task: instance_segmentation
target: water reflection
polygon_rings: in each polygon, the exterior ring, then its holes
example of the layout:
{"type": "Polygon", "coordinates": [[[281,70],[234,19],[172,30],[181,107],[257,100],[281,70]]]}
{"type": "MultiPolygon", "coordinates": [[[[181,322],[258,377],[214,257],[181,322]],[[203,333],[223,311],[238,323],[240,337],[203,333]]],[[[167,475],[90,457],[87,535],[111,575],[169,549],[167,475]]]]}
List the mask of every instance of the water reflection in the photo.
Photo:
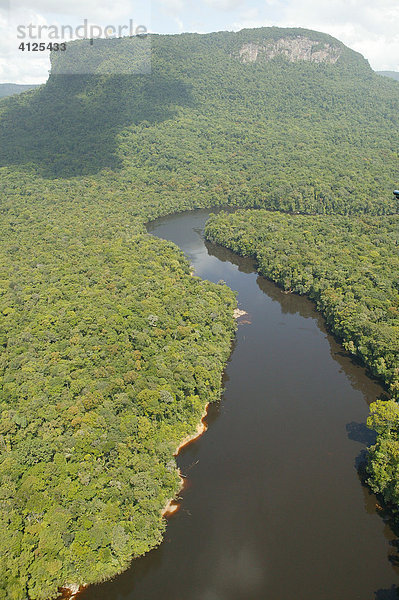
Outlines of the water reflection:
{"type": "Polygon", "coordinates": [[[370,430],[365,423],[361,423],[351,422],[346,425],[346,429],[348,434],[348,438],[354,441],[356,441],[366,446],[370,446],[375,443],[376,439],[376,435],[374,431],[370,430]]]}
{"type": "Polygon", "coordinates": [[[396,548],[396,539],[388,524],[381,520],[376,498],[362,485],[355,467],[360,452],[372,440],[365,426],[367,403],[384,394],[381,386],[367,377],[363,368],[355,364],[326,330],[322,319],[309,300],[293,294],[286,294],[253,271],[253,260],[240,258],[229,251],[203,242],[200,235],[208,212],[196,211],[161,220],[150,227],[155,234],[175,242],[188,254],[198,276],[214,281],[221,279],[238,292],[239,305],[249,312],[252,323],[240,325],[223,381],[226,390],[222,402],[211,407],[208,417],[209,430],[201,439],[184,449],[178,458],[179,467],[188,478],[181,510],[170,518],[164,541],[159,548],[133,563],[131,569],[111,582],[90,588],[81,594],[81,600],[306,600],[313,598],[320,600],[392,600],[396,595],[393,582],[398,572],[396,564],[388,559],[396,548]]]}
{"type": "MultiPolygon", "coordinates": [[[[317,311],[314,304],[308,298],[296,294],[286,293],[274,283],[259,275],[256,280],[259,288],[266,295],[274,301],[279,303],[283,314],[298,314],[303,317],[313,319],[317,324],[317,328],[325,334],[330,344],[332,357],[339,363],[350,380],[354,388],[362,392],[369,404],[377,398],[388,399],[380,382],[371,376],[355,357],[344,351],[342,347],[327,330],[325,321],[321,314],[317,311]],[[368,377],[365,378],[359,377],[359,369],[368,377]],[[375,385],[371,384],[375,380],[375,385]]],[[[252,273],[256,267],[255,261],[250,258],[243,258],[227,249],[204,240],[208,254],[223,262],[228,262],[237,266],[239,271],[245,273],[252,273]]]]}
{"type": "Polygon", "coordinates": [[[397,600],[399,596],[399,589],[394,585],[392,585],[390,589],[388,589],[378,590],[375,594],[375,600],[397,600]]]}

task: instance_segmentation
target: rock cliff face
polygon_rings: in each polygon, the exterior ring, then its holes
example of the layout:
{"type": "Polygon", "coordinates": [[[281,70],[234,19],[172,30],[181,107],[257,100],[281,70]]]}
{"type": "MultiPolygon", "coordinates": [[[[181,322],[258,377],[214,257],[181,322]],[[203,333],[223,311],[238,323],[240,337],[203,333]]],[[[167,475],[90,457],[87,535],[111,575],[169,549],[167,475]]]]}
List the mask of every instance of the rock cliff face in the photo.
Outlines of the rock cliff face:
{"type": "Polygon", "coordinates": [[[336,63],[340,56],[341,52],[340,48],[331,45],[327,43],[318,42],[302,36],[292,38],[282,38],[276,41],[271,41],[267,42],[263,45],[255,43],[248,43],[243,45],[239,52],[239,57],[242,63],[248,63],[255,62],[258,60],[271,60],[277,56],[283,56],[291,62],[302,61],[307,61],[321,63],[336,63]]]}

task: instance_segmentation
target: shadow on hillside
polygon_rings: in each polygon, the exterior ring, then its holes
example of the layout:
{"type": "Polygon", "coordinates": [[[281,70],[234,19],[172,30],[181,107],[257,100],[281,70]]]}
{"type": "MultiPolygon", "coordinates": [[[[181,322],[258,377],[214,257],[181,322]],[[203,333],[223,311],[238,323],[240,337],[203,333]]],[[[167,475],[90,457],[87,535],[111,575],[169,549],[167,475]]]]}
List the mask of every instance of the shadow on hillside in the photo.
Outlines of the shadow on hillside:
{"type": "MultiPolygon", "coordinates": [[[[59,75],[51,77],[47,85],[31,94],[18,96],[8,100],[0,122],[0,166],[31,164],[45,178],[69,177],[93,174],[104,168],[117,169],[121,167],[121,161],[117,154],[117,134],[128,125],[160,123],[174,117],[178,106],[192,105],[191,91],[183,82],[154,73],[150,75],[123,75],[101,76],[59,75]]],[[[140,149],[129,149],[129,154],[140,149]]]]}

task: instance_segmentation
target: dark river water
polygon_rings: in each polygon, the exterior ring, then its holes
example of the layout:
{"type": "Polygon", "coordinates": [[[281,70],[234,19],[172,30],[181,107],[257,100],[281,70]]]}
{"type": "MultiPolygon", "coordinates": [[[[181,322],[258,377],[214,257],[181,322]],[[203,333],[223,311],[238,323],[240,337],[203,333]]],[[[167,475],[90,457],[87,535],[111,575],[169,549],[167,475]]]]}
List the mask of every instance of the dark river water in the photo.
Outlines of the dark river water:
{"type": "Polygon", "coordinates": [[[311,302],[302,297],[285,294],[273,284],[256,274],[253,263],[219,247],[204,242],[201,234],[209,211],[193,211],[158,220],[149,226],[150,233],[174,242],[187,254],[197,276],[216,282],[222,279],[238,294],[239,307],[249,313],[239,328],[224,380],[225,392],[219,405],[211,407],[208,419],[209,429],[203,436],[180,453],[178,463],[187,480],[179,512],[170,517],[164,540],[160,547],[132,564],[131,568],[113,581],[86,589],[78,598],[85,600],[390,600],[397,597],[394,588],[398,580],[398,570],[388,558],[395,553],[393,534],[376,509],[377,499],[362,486],[356,468],[360,455],[373,438],[365,427],[369,403],[384,394],[382,388],[366,376],[364,369],[354,363],[326,331],[323,321],[311,302]]]}

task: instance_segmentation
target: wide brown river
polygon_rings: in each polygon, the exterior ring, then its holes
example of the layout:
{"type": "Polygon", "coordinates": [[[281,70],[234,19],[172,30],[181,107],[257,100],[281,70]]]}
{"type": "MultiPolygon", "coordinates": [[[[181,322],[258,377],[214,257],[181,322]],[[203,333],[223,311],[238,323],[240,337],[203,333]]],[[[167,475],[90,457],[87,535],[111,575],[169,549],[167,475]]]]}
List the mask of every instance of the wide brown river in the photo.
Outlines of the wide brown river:
{"type": "Polygon", "coordinates": [[[394,536],[379,512],[376,499],[360,482],[356,467],[366,446],[373,438],[365,427],[369,403],[384,393],[379,385],[367,377],[363,368],[352,363],[351,359],[326,331],[323,320],[309,300],[295,295],[287,295],[274,285],[256,274],[253,263],[219,247],[203,242],[202,231],[209,211],[193,211],[158,220],[147,228],[155,235],[173,241],[187,254],[197,276],[216,282],[222,279],[238,294],[239,307],[249,313],[240,326],[224,379],[225,391],[220,404],[211,408],[208,419],[209,429],[203,436],[180,452],[178,463],[187,480],[179,512],[170,517],[164,540],[160,547],[134,562],[129,570],[110,582],[89,588],[79,596],[79,600],[390,600],[396,598],[395,585],[398,581],[398,569],[390,558],[395,553],[394,536]]]}

